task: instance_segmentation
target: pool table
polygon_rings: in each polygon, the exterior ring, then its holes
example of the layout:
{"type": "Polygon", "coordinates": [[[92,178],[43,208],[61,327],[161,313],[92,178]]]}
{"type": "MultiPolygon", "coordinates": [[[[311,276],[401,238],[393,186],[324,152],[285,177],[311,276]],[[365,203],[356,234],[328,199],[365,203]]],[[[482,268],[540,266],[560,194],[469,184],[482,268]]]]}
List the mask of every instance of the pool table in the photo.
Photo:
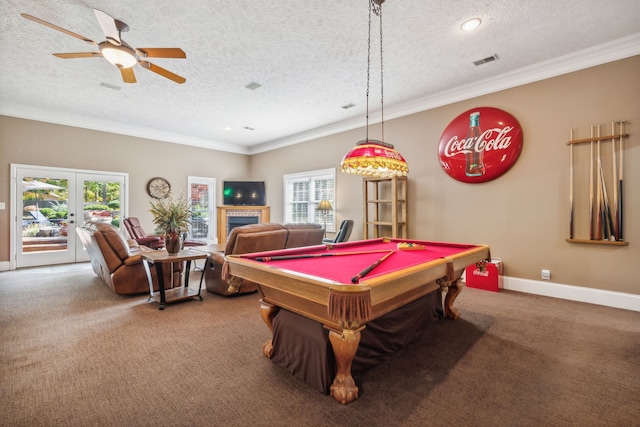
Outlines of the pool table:
{"type": "MultiPolygon", "coordinates": [[[[444,315],[456,320],[460,313],[452,306],[461,289],[460,278],[466,266],[490,260],[490,251],[487,245],[466,244],[385,238],[375,239],[240,255],[226,256],[226,273],[232,286],[235,277],[256,282],[261,296],[261,317],[272,332],[272,321],[279,309],[283,308],[321,323],[329,330],[329,338],[336,360],[336,376],[330,389],[332,397],[343,404],[350,403],[358,397],[358,389],[351,375],[351,365],[360,341],[360,333],[368,322],[407,304],[439,288],[446,295],[444,301],[444,315]]],[[[271,357],[271,340],[263,345],[264,356],[271,357]]]]}

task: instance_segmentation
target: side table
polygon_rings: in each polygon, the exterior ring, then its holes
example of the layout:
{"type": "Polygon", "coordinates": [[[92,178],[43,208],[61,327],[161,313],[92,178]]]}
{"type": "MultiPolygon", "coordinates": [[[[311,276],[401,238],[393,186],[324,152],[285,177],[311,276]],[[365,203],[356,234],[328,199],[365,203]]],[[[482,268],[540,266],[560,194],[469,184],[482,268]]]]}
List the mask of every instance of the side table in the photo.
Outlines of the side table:
{"type": "MultiPolygon", "coordinates": [[[[204,274],[204,270],[200,278],[198,290],[189,288],[189,276],[191,265],[191,261],[199,259],[208,259],[208,254],[204,252],[187,249],[183,249],[177,255],[169,255],[165,249],[146,252],[142,253],[143,262],[147,276],[149,285],[150,293],[149,301],[153,299],[160,303],[159,309],[163,311],[165,304],[196,297],[202,301],[202,296],[200,295],[204,274]],[[184,281],[183,286],[173,288],[165,290],[164,276],[163,271],[162,264],[169,263],[182,262],[186,263],[184,271],[184,281]],[[150,264],[154,264],[156,269],[159,290],[154,292],[152,277],[150,269],[150,264]]],[[[171,277],[173,281],[173,273],[171,277]]]]}

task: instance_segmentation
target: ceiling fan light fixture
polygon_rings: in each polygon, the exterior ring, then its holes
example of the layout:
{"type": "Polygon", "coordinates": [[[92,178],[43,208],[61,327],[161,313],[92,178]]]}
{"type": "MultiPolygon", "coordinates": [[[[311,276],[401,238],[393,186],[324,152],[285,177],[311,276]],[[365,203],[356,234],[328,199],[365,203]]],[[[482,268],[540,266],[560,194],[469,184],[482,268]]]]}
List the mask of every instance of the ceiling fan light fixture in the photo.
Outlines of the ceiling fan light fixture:
{"type": "Polygon", "coordinates": [[[135,65],[138,61],[134,51],[127,46],[123,45],[117,46],[107,42],[102,42],[99,46],[101,53],[106,60],[113,65],[119,68],[129,68],[135,65]]]}

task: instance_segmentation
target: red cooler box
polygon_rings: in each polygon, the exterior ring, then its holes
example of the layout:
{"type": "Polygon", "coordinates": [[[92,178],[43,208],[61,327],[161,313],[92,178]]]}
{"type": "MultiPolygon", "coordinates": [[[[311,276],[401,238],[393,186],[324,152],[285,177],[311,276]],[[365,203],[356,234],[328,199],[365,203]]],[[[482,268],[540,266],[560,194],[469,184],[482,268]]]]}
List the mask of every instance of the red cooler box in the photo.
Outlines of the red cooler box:
{"type": "Polygon", "coordinates": [[[485,266],[484,271],[474,264],[466,268],[465,273],[466,286],[491,291],[498,292],[500,287],[502,287],[502,263],[500,259],[492,259],[491,262],[487,262],[485,266]]]}

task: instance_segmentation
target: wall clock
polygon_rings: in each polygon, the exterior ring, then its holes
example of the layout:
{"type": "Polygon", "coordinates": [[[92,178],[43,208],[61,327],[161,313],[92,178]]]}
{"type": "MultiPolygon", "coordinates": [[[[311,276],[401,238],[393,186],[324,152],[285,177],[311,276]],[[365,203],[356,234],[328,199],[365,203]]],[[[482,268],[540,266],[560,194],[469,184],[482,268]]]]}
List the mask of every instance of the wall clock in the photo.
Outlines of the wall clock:
{"type": "Polygon", "coordinates": [[[160,177],[154,177],[148,182],[147,187],[147,191],[150,196],[157,199],[162,199],[167,198],[171,190],[170,182],[164,178],[160,177]]]}

